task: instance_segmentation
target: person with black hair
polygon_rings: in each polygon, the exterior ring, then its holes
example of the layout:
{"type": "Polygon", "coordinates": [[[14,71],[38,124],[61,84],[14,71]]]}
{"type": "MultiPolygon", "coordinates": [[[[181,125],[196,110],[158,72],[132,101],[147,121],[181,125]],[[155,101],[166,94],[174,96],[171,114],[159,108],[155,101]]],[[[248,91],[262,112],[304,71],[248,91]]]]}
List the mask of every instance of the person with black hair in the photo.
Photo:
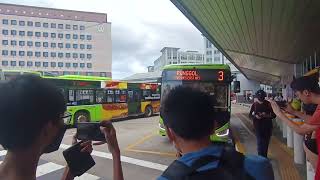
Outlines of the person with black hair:
{"type": "MultiPolygon", "coordinates": [[[[305,104],[314,104],[318,105],[315,112],[311,115],[297,111],[293,110],[289,105],[284,109],[292,114],[297,116],[306,122],[302,125],[298,125],[293,122],[288,118],[286,116],[281,110],[275,101],[270,101],[272,106],[273,110],[277,116],[298,134],[305,135],[316,131],[317,150],[320,146],[320,105],[319,107],[320,101],[320,88],[318,82],[318,78],[311,76],[304,76],[299,78],[295,79],[291,82],[291,87],[297,97],[305,104]]],[[[320,179],[320,174],[319,155],[318,160],[316,168],[316,174],[315,179],[320,179]]]]}
{"type": "MultiPolygon", "coordinates": [[[[66,129],[64,126],[64,118],[68,118],[64,114],[66,110],[66,105],[62,93],[54,86],[37,76],[31,75],[21,75],[7,82],[0,84],[0,143],[7,151],[4,161],[0,166],[0,179],[11,180],[32,180],[36,179],[36,169],[40,156],[44,153],[49,153],[58,150],[66,129]]],[[[83,152],[92,153],[92,143],[88,141],[81,144],[83,152]]],[[[62,179],[73,179],[73,176],[67,167],[62,179]]]]}
{"type": "MultiPolygon", "coordinates": [[[[215,143],[210,141],[210,136],[215,130],[215,119],[223,117],[221,112],[217,113],[214,108],[215,104],[208,94],[188,87],[178,86],[170,91],[167,96],[166,100],[162,102],[160,115],[163,120],[168,137],[170,141],[174,146],[176,150],[182,154],[182,157],[173,162],[157,180],[168,180],[187,179],[192,180],[201,179],[220,179],[231,180],[235,179],[240,180],[245,179],[270,180],[274,179],[272,167],[270,163],[266,158],[259,156],[245,156],[226,145],[215,143]]],[[[228,115],[227,111],[224,115],[228,115]]]]}
{"type": "Polygon", "coordinates": [[[269,144],[272,133],[272,125],[273,127],[272,121],[276,116],[272,110],[270,103],[266,100],[265,101],[266,95],[266,93],[262,90],[258,90],[256,93],[257,100],[253,104],[250,109],[249,116],[253,121],[253,125],[254,125],[257,142],[257,149],[258,155],[262,156],[267,158],[269,144]]]}

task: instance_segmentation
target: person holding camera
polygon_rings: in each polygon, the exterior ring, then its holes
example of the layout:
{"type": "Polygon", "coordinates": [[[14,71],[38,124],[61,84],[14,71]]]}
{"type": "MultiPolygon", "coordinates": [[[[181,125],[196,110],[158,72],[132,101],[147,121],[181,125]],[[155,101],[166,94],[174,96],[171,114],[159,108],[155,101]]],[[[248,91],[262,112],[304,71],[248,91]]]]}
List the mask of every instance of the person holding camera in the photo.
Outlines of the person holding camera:
{"type": "Polygon", "coordinates": [[[257,142],[257,147],[258,155],[262,156],[267,158],[269,144],[272,133],[272,128],[273,126],[272,121],[276,116],[274,113],[270,104],[266,99],[265,101],[266,95],[266,93],[262,90],[258,90],[256,93],[257,100],[253,104],[250,109],[249,116],[253,121],[253,125],[254,125],[257,142]]]}
{"type": "MultiPolygon", "coordinates": [[[[41,155],[45,153],[50,153],[58,150],[66,130],[65,120],[70,117],[65,114],[66,108],[66,104],[63,96],[59,89],[41,77],[32,75],[21,75],[9,81],[0,84],[0,143],[7,152],[3,161],[0,165],[0,179],[11,180],[35,180],[37,167],[41,155]]],[[[106,122],[101,122],[101,130],[108,141],[108,146],[113,158],[115,170],[114,180],[123,180],[120,158],[120,153],[115,131],[112,125],[106,122]]],[[[91,141],[85,141],[80,144],[80,151],[89,154],[92,152],[92,145],[91,141]]],[[[61,179],[66,180],[74,179],[74,176],[67,166],[61,179]]],[[[73,143],[77,143],[74,138],[73,143]]]]}

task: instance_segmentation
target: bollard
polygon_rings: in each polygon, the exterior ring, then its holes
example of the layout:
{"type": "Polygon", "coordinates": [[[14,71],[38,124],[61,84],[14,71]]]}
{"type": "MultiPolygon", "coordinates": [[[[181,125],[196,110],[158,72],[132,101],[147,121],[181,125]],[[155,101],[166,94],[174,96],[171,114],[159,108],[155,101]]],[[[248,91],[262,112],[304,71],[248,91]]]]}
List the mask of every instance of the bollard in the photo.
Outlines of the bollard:
{"type": "Polygon", "coordinates": [[[315,176],[315,173],[313,168],[310,162],[306,161],[307,176],[307,180],[314,180],[315,176]]]}
{"type": "Polygon", "coordinates": [[[293,130],[289,127],[287,125],[287,145],[289,148],[293,148],[294,137],[293,136],[293,130]]]}
{"type": "Polygon", "coordinates": [[[282,122],[282,130],[283,138],[286,138],[287,136],[287,126],[285,122],[282,122]]]}
{"type": "MultiPolygon", "coordinates": [[[[304,137],[303,136],[296,133],[296,132],[292,133],[294,134],[294,162],[297,164],[304,164],[305,162],[305,155],[303,147],[303,141],[304,137]]],[[[294,118],[296,119],[292,119],[295,123],[300,124],[304,123],[302,119],[294,118]]]]}

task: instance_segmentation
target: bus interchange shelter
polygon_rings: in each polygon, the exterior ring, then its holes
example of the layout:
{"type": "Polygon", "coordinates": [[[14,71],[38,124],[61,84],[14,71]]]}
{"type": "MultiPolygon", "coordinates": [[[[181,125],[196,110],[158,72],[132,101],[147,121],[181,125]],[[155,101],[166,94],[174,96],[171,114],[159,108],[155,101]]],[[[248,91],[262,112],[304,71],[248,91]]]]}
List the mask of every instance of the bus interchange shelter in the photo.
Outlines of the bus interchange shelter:
{"type": "Polygon", "coordinates": [[[176,7],[198,28],[201,33],[205,36],[236,66],[247,78],[261,82],[262,84],[275,85],[285,84],[292,80],[292,76],[300,76],[304,74],[308,71],[320,65],[320,8],[320,0],[212,0],[171,0],[176,7]]]}

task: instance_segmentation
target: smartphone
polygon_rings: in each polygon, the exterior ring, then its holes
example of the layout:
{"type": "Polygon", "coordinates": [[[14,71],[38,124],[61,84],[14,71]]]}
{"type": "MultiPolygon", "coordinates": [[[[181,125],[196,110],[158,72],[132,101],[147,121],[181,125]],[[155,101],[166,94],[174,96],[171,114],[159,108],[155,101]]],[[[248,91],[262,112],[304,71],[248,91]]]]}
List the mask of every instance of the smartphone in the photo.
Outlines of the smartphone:
{"type": "Polygon", "coordinates": [[[90,154],[86,152],[81,152],[81,148],[80,144],[82,143],[82,141],[78,143],[63,151],[63,155],[70,169],[71,173],[75,176],[80,176],[86,172],[95,165],[95,162],[90,154]]]}
{"type": "Polygon", "coordinates": [[[105,135],[101,132],[100,127],[100,123],[96,122],[79,122],[77,125],[77,139],[85,141],[87,140],[96,141],[105,141],[105,135]]]}

